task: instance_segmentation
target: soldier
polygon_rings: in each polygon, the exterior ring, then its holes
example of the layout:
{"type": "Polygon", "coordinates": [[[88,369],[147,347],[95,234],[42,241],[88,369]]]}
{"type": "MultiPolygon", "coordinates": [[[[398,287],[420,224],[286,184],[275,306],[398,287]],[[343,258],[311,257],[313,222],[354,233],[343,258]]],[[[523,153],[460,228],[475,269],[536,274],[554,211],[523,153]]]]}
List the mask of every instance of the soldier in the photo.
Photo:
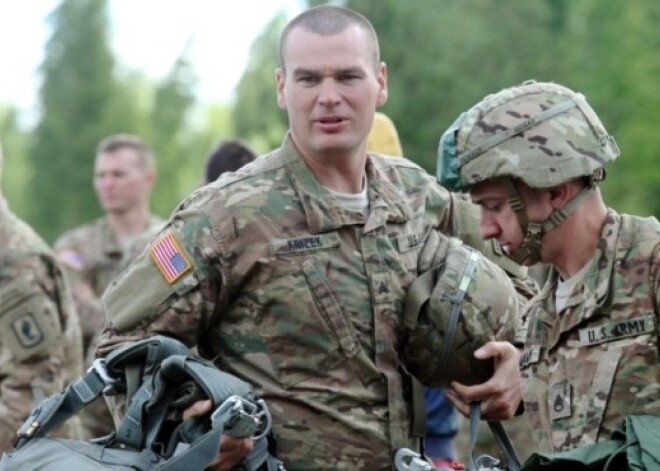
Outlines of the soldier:
{"type": "Polygon", "coordinates": [[[403,152],[398,133],[396,127],[391,119],[383,112],[377,111],[374,116],[373,123],[367,139],[367,149],[368,151],[391,156],[399,157],[403,156],[403,152]]]}
{"type": "MultiPolygon", "coordinates": [[[[66,232],[58,238],[54,246],[58,259],[67,270],[78,312],[82,323],[85,354],[88,364],[93,358],[95,340],[105,323],[105,315],[101,304],[100,297],[113,278],[139,253],[162,226],[163,221],[149,212],[149,196],[155,180],[155,162],[151,151],[139,137],[128,135],[114,135],[103,139],[97,147],[93,183],[100,204],[106,216],[66,232]]],[[[113,421],[103,401],[98,399],[95,404],[87,407],[81,413],[84,426],[93,438],[114,431],[113,421]]]]}
{"type": "Polygon", "coordinates": [[[216,180],[218,176],[226,172],[232,172],[237,170],[244,165],[252,161],[256,158],[256,154],[245,144],[238,140],[232,139],[228,139],[220,142],[216,148],[207,159],[205,166],[205,178],[204,185],[216,180]]]}
{"type": "MultiPolygon", "coordinates": [[[[61,270],[53,254],[44,241],[27,225],[11,212],[0,190],[0,452],[11,449],[16,438],[16,432],[35,405],[47,396],[58,392],[70,381],[82,374],[82,342],[79,321],[61,270]]],[[[54,435],[65,437],[79,438],[79,425],[72,419],[54,435]]],[[[0,146],[0,177],[2,176],[3,156],[0,146]]]]}
{"type": "MultiPolygon", "coordinates": [[[[619,214],[606,206],[597,185],[605,178],[605,165],[619,156],[619,149],[583,96],[558,84],[529,81],[490,95],[461,115],[442,137],[439,156],[444,183],[470,189],[472,200],[481,207],[481,230],[483,237],[497,240],[502,250],[515,260],[530,265],[540,261],[553,265],[543,290],[529,305],[529,324],[521,365],[524,412],[531,422],[535,446],[540,451],[562,451],[605,440],[626,415],[660,415],[660,371],[658,337],[660,306],[660,225],[656,219],[619,214]]],[[[478,398],[473,388],[458,387],[454,402],[465,411],[465,403],[478,398]]]]}
{"type": "MultiPolygon", "coordinates": [[[[280,40],[280,67],[276,70],[277,102],[288,113],[290,128],[280,148],[198,190],[180,204],[159,236],[111,285],[102,298],[109,321],[96,351],[101,357],[123,342],[161,332],[177,337],[225,370],[250,382],[270,406],[277,452],[287,469],[392,469],[393,452],[402,447],[418,449],[419,441],[411,433],[412,411],[408,377],[399,354],[404,338],[403,309],[407,288],[419,274],[443,262],[451,234],[485,249],[475,224],[479,209],[468,202],[458,201],[412,161],[367,153],[366,142],[376,109],[387,100],[387,70],[379,58],[378,39],[369,20],[351,10],[327,5],[306,10],[286,25],[280,40]]],[[[484,414],[493,418],[508,417],[515,411],[509,405],[519,400],[518,384],[507,380],[518,373],[518,352],[510,343],[490,342],[478,355],[495,358],[499,369],[485,387],[493,396],[482,404],[484,414]]],[[[219,459],[210,469],[228,469],[250,449],[250,443],[223,436],[219,459]]],[[[486,260],[498,272],[504,286],[500,294],[510,301],[517,297],[505,272],[486,260]]],[[[210,403],[200,402],[193,407],[195,413],[209,412],[210,403]]]]}

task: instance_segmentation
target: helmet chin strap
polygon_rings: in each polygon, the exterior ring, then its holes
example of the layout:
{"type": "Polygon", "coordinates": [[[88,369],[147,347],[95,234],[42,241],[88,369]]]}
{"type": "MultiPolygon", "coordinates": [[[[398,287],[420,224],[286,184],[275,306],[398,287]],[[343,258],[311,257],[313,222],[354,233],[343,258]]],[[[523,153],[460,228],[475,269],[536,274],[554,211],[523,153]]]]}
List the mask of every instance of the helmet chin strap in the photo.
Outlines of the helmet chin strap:
{"type": "Polygon", "coordinates": [[[589,185],[582,189],[561,208],[551,213],[545,221],[538,223],[528,221],[524,205],[512,178],[507,178],[503,180],[507,192],[509,197],[508,202],[510,206],[515,213],[519,224],[524,234],[522,245],[512,253],[507,255],[515,262],[521,265],[526,262],[529,266],[541,262],[541,240],[543,235],[563,222],[585,200],[595,191],[598,182],[605,178],[602,169],[598,169],[589,179],[589,185]]]}

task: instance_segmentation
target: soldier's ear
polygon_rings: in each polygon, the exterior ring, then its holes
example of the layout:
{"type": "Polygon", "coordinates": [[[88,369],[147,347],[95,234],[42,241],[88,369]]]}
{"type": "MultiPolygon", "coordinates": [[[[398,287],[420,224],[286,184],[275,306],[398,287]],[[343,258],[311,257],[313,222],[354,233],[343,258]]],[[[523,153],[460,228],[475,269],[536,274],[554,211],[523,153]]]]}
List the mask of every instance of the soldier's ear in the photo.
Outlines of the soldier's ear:
{"type": "Polygon", "coordinates": [[[277,101],[278,105],[282,110],[286,110],[286,99],[284,91],[285,83],[285,71],[278,67],[275,71],[276,86],[277,92],[277,101]]]}
{"type": "Polygon", "coordinates": [[[567,203],[574,195],[575,192],[573,191],[572,187],[569,183],[565,183],[549,189],[550,202],[554,210],[562,209],[567,203]]]}

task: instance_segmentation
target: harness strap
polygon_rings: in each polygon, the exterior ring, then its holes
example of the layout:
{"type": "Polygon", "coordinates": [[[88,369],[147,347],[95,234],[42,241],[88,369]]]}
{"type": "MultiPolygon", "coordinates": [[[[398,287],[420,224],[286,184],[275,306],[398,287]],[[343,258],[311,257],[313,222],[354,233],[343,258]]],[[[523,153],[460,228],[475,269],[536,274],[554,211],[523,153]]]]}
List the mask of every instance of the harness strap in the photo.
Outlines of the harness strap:
{"type": "Polygon", "coordinates": [[[470,405],[470,438],[468,450],[467,471],[496,470],[520,471],[521,465],[514,448],[501,422],[497,421],[488,421],[488,424],[497,444],[505,459],[505,466],[501,467],[500,461],[492,456],[485,454],[479,456],[475,458],[475,450],[480,420],[480,402],[472,402],[470,405]]]}

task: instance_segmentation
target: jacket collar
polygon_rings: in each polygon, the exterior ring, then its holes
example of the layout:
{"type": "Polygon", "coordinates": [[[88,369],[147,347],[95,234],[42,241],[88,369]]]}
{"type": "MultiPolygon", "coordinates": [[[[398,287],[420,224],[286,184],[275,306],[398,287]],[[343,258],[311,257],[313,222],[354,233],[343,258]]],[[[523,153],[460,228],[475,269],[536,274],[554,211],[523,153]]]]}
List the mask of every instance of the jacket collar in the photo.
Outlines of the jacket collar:
{"type": "Polygon", "coordinates": [[[369,215],[366,219],[363,215],[346,209],[336,198],[319,183],[296,148],[288,133],[280,150],[281,155],[305,212],[308,226],[311,233],[321,233],[331,231],[346,225],[364,225],[364,232],[373,231],[389,222],[402,223],[412,218],[413,211],[401,191],[392,181],[392,177],[397,178],[394,168],[386,168],[381,161],[368,154],[365,167],[367,182],[367,191],[369,202],[369,215]]]}

